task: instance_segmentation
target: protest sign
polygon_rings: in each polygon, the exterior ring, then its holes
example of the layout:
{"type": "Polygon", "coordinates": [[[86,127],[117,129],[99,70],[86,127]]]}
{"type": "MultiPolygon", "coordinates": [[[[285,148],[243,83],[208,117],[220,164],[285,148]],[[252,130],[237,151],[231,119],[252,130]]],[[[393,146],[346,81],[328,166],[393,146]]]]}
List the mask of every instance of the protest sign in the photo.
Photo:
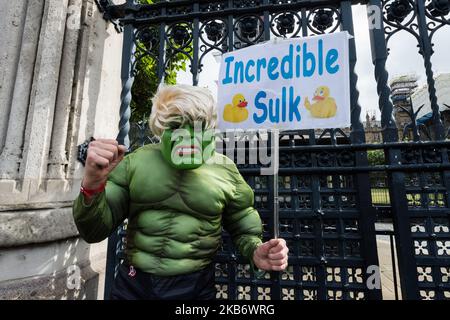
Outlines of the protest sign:
{"type": "Polygon", "coordinates": [[[346,31],[332,34],[302,38],[273,40],[224,54],[223,53],[218,82],[218,115],[219,129],[276,129],[285,130],[346,127],[350,125],[350,100],[348,44],[349,36],[346,31]]]}

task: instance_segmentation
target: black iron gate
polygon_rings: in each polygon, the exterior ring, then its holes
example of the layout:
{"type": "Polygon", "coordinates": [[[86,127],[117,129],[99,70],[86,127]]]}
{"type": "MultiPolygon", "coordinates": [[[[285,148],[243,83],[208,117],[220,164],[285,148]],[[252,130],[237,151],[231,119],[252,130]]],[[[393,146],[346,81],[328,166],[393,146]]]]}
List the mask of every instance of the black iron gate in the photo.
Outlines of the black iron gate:
{"type": "MultiPolygon", "coordinates": [[[[376,282],[378,259],[375,224],[376,210],[372,203],[371,174],[384,173],[388,179],[390,210],[393,220],[402,296],[407,299],[450,299],[450,142],[441,118],[431,63],[433,35],[441,28],[449,26],[450,2],[437,0],[345,0],[225,0],[203,1],[162,1],[153,5],[138,5],[129,0],[125,5],[114,6],[110,0],[97,0],[98,4],[107,19],[124,26],[123,83],[119,141],[128,145],[131,91],[135,63],[144,56],[152,58],[158,65],[158,78],[163,82],[166,67],[177,54],[183,54],[190,63],[193,84],[197,86],[205,55],[213,51],[221,53],[237,49],[276,37],[301,37],[344,30],[353,35],[352,6],[358,4],[368,5],[369,29],[381,117],[383,144],[366,144],[363,124],[360,120],[361,109],[358,101],[357,76],[355,72],[356,52],[354,39],[350,39],[351,130],[339,128],[280,133],[280,167],[278,179],[280,218],[274,222],[272,211],[274,203],[273,176],[260,176],[258,166],[240,166],[240,171],[255,191],[255,204],[264,222],[266,239],[272,237],[273,224],[279,224],[280,236],[287,240],[290,250],[289,268],[284,272],[267,274],[264,279],[255,279],[225,233],[216,261],[217,298],[235,299],[381,299],[381,291],[376,282]],[[389,38],[397,32],[407,32],[418,40],[419,52],[423,58],[432,110],[432,132],[429,141],[425,141],[423,132],[418,129],[414,110],[409,110],[413,142],[399,141],[398,129],[394,119],[386,66],[389,38]],[[366,152],[378,149],[384,151],[385,165],[369,166],[366,152]],[[380,22],[376,19],[378,11],[382,18],[380,22]]],[[[115,269],[121,257],[123,229],[109,239],[105,297],[108,296],[115,269]]]]}

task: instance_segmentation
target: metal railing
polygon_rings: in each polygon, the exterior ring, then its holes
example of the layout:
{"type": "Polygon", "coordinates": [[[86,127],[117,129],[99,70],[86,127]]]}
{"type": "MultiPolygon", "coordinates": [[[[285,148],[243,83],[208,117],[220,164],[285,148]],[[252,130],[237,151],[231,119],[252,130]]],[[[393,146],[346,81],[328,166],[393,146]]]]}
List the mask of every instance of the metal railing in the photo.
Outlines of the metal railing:
{"type": "MultiPolygon", "coordinates": [[[[153,5],[137,5],[130,1],[117,7],[109,0],[97,0],[106,17],[125,26],[122,81],[123,85],[119,142],[127,141],[129,130],[129,105],[135,62],[145,56],[151,58],[158,67],[158,79],[163,82],[167,66],[179,54],[186,55],[192,75],[192,84],[198,84],[205,55],[214,51],[220,54],[275,37],[302,37],[345,30],[354,35],[352,7],[356,3],[366,5],[370,13],[379,12],[378,26],[368,25],[381,120],[383,144],[365,144],[364,128],[360,120],[361,108],[358,101],[355,40],[350,39],[351,133],[347,135],[338,128],[327,130],[319,138],[313,130],[293,133],[285,132],[280,135],[280,168],[279,177],[287,187],[279,189],[281,197],[279,221],[275,221],[270,209],[273,203],[272,177],[260,177],[258,168],[240,166],[241,172],[255,191],[255,204],[266,226],[265,238],[270,238],[274,223],[280,223],[281,236],[287,239],[291,250],[290,269],[284,273],[271,274],[263,280],[254,279],[240,256],[232,248],[229,237],[225,234],[223,247],[218,254],[216,279],[219,297],[233,299],[261,298],[284,299],[381,299],[381,290],[369,290],[362,284],[368,277],[365,271],[369,265],[378,265],[375,223],[377,213],[385,212],[391,215],[394,231],[385,233],[390,239],[390,249],[400,276],[393,281],[400,286],[402,299],[450,299],[450,249],[450,232],[449,228],[450,192],[449,132],[440,118],[439,100],[431,61],[434,35],[450,25],[450,3],[437,0],[343,0],[224,0],[202,1],[162,1],[153,5]],[[428,131],[416,122],[417,110],[410,109],[407,113],[411,121],[407,126],[414,141],[399,143],[399,128],[394,119],[387,63],[392,36],[398,32],[416,39],[423,63],[432,113],[428,131]],[[382,149],[386,160],[384,165],[368,166],[367,150],[382,149]],[[387,177],[383,187],[372,187],[370,177],[378,174],[387,177]]],[[[112,237],[108,259],[108,268],[117,264],[117,245],[112,237]]],[[[109,272],[107,281],[111,281],[113,273],[109,272]]]]}

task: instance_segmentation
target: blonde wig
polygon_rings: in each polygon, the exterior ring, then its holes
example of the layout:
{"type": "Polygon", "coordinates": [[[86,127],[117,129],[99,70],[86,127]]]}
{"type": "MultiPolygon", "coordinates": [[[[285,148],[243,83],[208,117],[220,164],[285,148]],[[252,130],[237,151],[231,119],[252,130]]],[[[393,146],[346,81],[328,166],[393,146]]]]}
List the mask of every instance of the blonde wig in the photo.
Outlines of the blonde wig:
{"type": "Polygon", "coordinates": [[[152,99],[152,108],[149,120],[150,129],[156,136],[161,136],[164,130],[178,128],[188,123],[192,124],[196,121],[202,122],[204,129],[211,129],[215,128],[217,118],[216,105],[214,98],[208,89],[189,85],[179,84],[177,85],[160,85],[156,93],[152,99]]]}

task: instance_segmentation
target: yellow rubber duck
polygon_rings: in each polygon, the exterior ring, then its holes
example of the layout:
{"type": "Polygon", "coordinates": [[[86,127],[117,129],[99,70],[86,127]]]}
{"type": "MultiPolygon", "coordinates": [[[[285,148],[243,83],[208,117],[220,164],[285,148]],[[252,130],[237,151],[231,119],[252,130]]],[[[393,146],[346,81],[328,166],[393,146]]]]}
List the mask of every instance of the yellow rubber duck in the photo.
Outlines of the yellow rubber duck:
{"type": "Polygon", "coordinates": [[[304,105],[310,112],[313,117],[318,118],[330,118],[335,116],[337,111],[337,106],[334,98],[329,97],[330,93],[330,89],[326,86],[319,86],[316,90],[312,99],[315,103],[311,104],[310,103],[307,97],[306,97],[304,105]]]}
{"type": "Polygon", "coordinates": [[[249,113],[247,109],[248,102],[247,102],[242,94],[236,94],[232,99],[232,104],[227,104],[224,109],[223,116],[224,121],[236,123],[244,121],[248,118],[249,113]]]}

